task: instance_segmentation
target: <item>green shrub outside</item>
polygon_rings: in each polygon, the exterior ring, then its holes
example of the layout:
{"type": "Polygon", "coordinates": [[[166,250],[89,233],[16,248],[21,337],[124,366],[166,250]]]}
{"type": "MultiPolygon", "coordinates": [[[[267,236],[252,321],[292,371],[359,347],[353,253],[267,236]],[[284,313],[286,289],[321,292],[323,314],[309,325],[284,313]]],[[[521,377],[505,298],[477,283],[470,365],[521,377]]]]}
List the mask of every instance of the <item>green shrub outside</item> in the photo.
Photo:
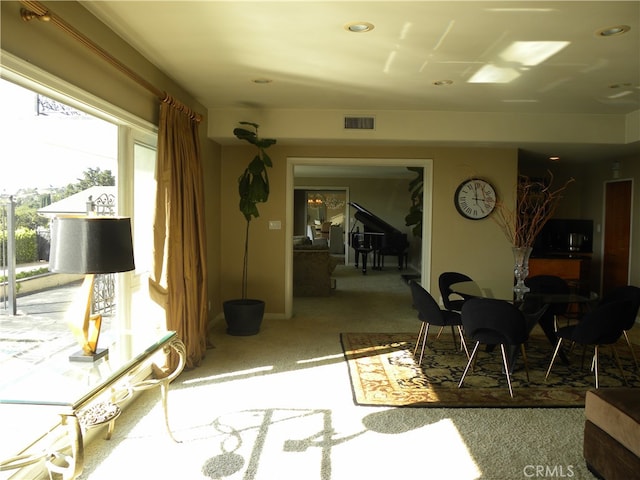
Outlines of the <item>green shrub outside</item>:
{"type": "MultiPolygon", "coordinates": [[[[44,274],[49,273],[49,267],[42,267],[37,269],[26,271],[16,273],[16,280],[18,280],[44,274]]],[[[0,284],[7,282],[8,280],[7,276],[3,275],[0,275],[0,284]]]]}
{"type": "MultiPolygon", "coordinates": [[[[36,262],[38,259],[37,232],[34,230],[23,227],[17,228],[15,233],[16,249],[16,263],[19,264],[36,262]]],[[[6,240],[6,233],[2,232],[0,235],[0,241],[4,243],[6,240]]]]}

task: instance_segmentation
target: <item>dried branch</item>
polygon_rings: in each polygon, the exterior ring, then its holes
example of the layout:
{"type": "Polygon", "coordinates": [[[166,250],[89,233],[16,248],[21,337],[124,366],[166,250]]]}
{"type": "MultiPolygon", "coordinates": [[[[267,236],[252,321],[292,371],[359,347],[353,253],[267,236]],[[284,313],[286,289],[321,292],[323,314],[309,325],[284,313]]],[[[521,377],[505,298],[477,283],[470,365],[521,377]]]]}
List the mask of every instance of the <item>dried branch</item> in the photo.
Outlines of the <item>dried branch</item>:
{"type": "Polygon", "coordinates": [[[492,218],[501,229],[510,243],[516,247],[531,247],[542,229],[547,222],[554,214],[559,202],[563,197],[563,192],[574,179],[570,179],[557,189],[552,190],[553,176],[549,170],[549,181],[539,180],[533,180],[526,176],[520,174],[518,180],[516,206],[515,210],[510,209],[503,201],[498,201],[492,218]]]}

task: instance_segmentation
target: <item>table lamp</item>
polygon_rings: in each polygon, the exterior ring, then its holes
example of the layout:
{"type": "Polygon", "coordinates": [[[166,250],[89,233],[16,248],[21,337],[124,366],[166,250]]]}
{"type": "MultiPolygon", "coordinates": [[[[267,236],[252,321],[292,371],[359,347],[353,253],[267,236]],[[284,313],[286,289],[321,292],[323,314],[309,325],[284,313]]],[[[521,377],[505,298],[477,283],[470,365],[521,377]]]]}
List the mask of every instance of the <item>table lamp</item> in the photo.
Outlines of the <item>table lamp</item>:
{"type": "Polygon", "coordinates": [[[97,349],[102,319],[101,314],[91,314],[94,279],[96,274],[106,274],[129,271],[135,268],[134,261],[130,219],[121,217],[71,216],[59,216],[52,219],[51,242],[49,269],[55,273],[71,273],[86,274],[76,300],[67,316],[67,322],[75,338],[81,346],[81,351],[70,356],[70,360],[91,362],[106,355],[107,349],[97,349]]]}

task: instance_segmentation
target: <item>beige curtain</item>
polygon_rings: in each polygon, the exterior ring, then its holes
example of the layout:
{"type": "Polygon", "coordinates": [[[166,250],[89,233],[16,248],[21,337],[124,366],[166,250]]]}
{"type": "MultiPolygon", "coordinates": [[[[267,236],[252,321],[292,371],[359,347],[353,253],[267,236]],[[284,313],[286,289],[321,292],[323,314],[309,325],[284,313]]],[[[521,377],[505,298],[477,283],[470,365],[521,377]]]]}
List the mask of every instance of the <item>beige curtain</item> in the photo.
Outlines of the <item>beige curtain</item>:
{"type": "MultiPolygon", "coordinates": [[[[167,95],[160,105],[159,135],[158,142],[157,194],[154,228],[154,265],[150,282],[151,294],[165,309],[168,330],[175,330],[186,346],[186,368],[198,367],[206,352],[207,308],[207,269],[203,179],[198,132],[199,116],[167,95]]],[[[176,358],[169,358],[170,367],[175,366],[176,358]]]]}

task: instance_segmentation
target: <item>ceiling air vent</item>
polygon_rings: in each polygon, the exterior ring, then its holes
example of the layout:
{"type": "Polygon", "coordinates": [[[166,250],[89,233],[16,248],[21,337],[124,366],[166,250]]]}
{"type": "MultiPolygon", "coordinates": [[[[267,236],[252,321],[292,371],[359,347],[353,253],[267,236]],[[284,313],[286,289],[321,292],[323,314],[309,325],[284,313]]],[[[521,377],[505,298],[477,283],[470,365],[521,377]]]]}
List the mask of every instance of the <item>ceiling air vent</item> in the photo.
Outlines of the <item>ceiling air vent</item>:
{"type": "Polygon", "coordinates": [[[375,117],[364,117],[348,116],[344,116],[344,129],[350,129],[373,130],[375,127],[375,117]]]}

